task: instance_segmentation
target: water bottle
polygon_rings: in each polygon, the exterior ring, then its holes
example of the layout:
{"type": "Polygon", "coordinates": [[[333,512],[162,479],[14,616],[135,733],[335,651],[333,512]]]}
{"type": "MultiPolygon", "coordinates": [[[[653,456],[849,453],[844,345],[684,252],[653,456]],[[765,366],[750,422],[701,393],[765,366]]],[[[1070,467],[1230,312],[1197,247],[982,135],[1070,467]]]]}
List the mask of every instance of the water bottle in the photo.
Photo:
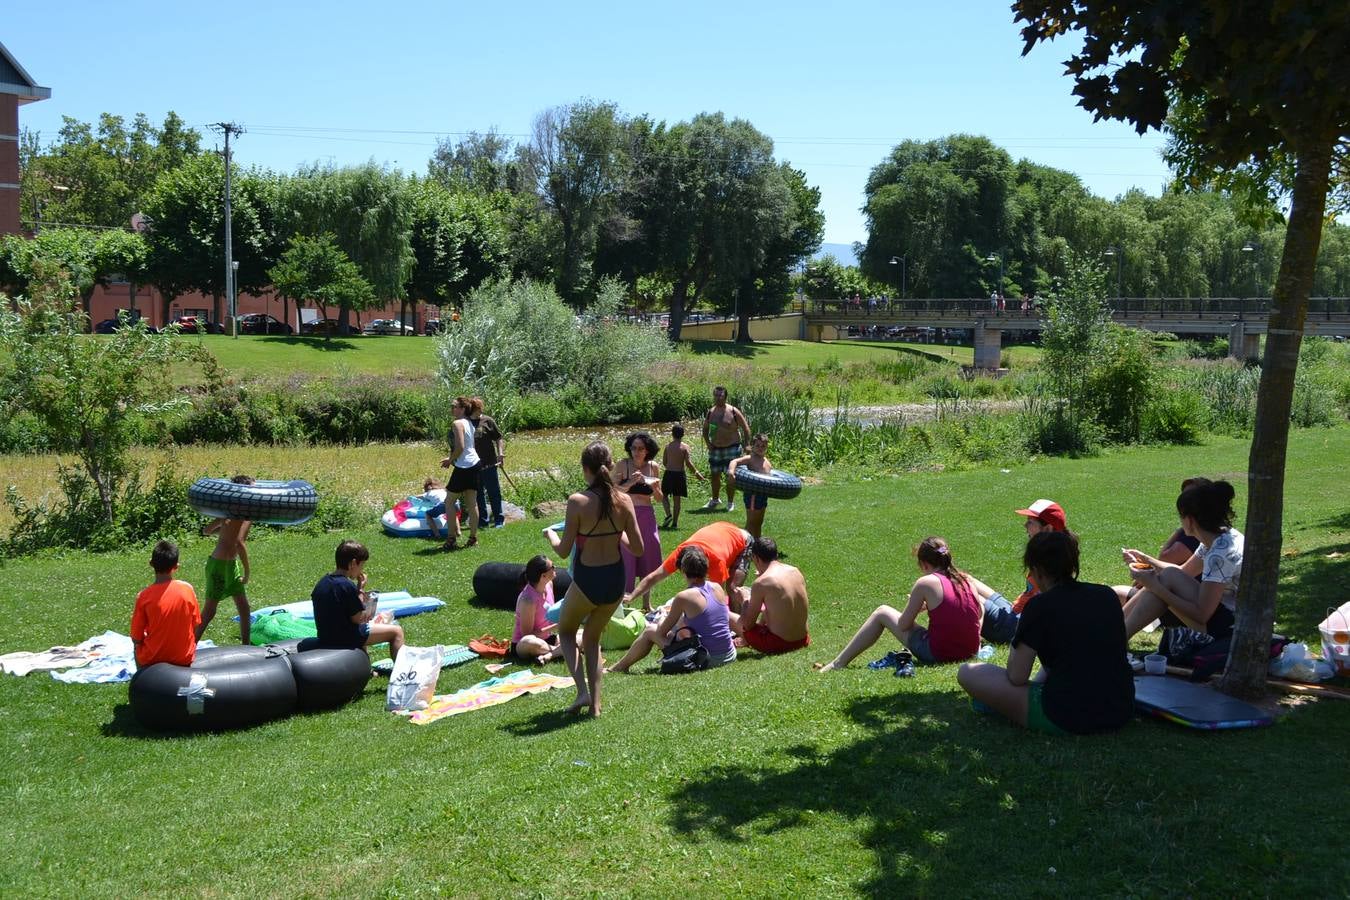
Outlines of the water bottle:
{"type": "Polygon", "coordinates": [[[981,661],[987,661],[993,657],[994,653],[994,649],[992,645],[986,644],[982,644],[977,653],[977,658],[981,661]]]}

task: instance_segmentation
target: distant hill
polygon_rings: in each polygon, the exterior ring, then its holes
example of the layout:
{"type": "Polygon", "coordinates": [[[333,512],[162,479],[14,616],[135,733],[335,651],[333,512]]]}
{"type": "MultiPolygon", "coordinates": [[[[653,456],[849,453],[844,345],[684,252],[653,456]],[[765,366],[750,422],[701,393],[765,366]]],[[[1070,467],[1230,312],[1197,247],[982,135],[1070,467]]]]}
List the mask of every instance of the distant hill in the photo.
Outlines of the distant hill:
{"type": "Polygon", "coordinates": [[[833,256],[841,265],[850,266],[858,266],[858,261],[851,244],[843,243],[823,243],[815,257],[833,256]]]}

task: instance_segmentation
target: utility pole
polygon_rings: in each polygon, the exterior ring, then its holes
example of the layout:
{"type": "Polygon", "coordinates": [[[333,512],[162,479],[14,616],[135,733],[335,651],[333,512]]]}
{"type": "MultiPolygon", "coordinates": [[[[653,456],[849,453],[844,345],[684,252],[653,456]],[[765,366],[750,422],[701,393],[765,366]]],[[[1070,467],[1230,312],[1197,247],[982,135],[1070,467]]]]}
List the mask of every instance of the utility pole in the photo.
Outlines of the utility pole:
{"type": "Polygon", "coordinates": [[[236,339],[238,335],[235,284],[235,267],[232,251],[231,178],[232,159],[230,149],[230,139],[232,135],[241,135],[245,130],[235,123],[221,122],[209,126],[224,133],[225,193],[224,202],[225,286],[232,334],[236,339]]]}

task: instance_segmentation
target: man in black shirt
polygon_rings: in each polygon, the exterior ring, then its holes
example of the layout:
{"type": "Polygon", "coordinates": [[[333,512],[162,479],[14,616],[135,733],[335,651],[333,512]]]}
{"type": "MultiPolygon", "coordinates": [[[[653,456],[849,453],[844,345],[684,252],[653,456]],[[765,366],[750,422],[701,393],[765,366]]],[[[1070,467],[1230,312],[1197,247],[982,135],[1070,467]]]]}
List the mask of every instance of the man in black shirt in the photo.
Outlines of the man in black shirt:
{"type": "Polygon", "coordinates": [[[983,705],[1028,728],[1052,734],[1085,734],[1119,729],[1132,717],[1134,691],[1132,674],[1126,661],[1127,642],[1123,620],[1115,594],[1110,587],[1078,582],[1079,560],[1078,539],[1073,533],[1049,531],[1032,535],[1024,554],[1024,566],[1041,590],[1025,607],[1010,651],[1008,668],[978,663],[961,665],[957,679],[976,705],[983,705]],[[1035,681],[1029,679],[1036,658],[1042,663],[1035,681]]]}
{"type": "Polygon", "coordinates": [[[367,548],[354,540],[344,540],[338,545],[335,555],[336,570],[320,579],[311,595],[319,647],[336,649],[363,648],[382,643],[389,643],[391,657],[396,658],[404,643],[404,633],[401,626],[394,624],[371,624],[376,605],[365,589],[366,577],[364,567],[369,555],[367,548]]]}

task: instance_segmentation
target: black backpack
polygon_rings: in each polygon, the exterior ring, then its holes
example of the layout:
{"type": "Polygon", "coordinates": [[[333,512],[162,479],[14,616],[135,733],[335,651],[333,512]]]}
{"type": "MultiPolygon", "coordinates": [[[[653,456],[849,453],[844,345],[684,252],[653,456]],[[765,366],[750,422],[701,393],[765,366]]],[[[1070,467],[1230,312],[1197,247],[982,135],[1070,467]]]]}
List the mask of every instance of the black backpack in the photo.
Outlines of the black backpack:
{"type": "Polygon", "coordinates": [[[689,636],[674,640],[664,648],[660,665],[661,675],[685,674],[707,669],[709,661],[708,651],[702,644],[697,634],[688,629],[680,629],[689,636]]]}

